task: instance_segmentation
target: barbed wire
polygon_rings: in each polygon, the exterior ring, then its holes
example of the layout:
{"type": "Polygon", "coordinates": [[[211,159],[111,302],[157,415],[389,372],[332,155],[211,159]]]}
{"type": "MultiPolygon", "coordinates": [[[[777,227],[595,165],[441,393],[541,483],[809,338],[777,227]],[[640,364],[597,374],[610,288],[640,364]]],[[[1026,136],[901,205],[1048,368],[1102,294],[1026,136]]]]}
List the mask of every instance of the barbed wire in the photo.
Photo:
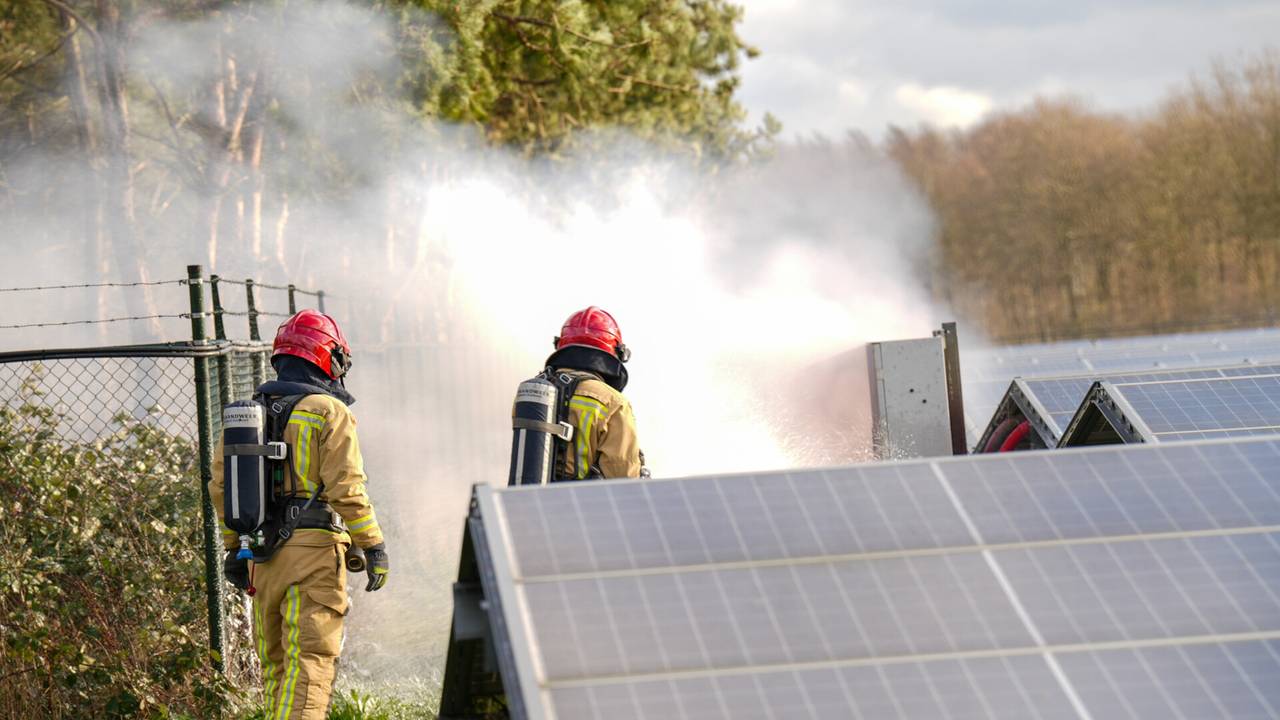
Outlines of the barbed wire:
{"type": "MultiPolygon", "coordinates": [[[[255,280],[253,284],[255,288],[262,288],[283,291],[288,291],[290,288],[286,285],[279,285],[260,282],[255,280]]],[[[248,286],[248,281],[236,280],[219,276],[217,280],[218,284],[227,283],[242,286],[248,286]]],[[[320,295],[320,291],[311,291],[296,287],[292,288],[296,294],[306,295],[316,297],[320,295]]]]}
{"type": "Polygon", "coordinates": [[[293,316],[287,313],[280,313],[264,311],[255,311],[251,313],[247,311],[233,311],[232,310],[217,310],[212,314],[219,315],[223,315],[241,317],[247,317],[254,315],[261,317],[267,317],[288,318],[293,316]]]}
{"type": "Polygon", "coordinates": [[[164,319],[191,319],[195,317],[210,317],[215,313],[209,312],[198,313],[162,314],[139,316],[133,316],[101,319],[40,323],[34,323],[7,325],[0,325],[0,329],[22,329],[103,324],[119,322],[164,319]]]}
{"type": "MultiPolygon", "coordinates": [[[[0,288],[0,293],[5,293],[71,289],[149,287],[171,285],[189,285],[189,279],[178,279],[176,280],[121,282],[89,283],[0,288]]],[[[286,285],[280,285],[255,281],[254,287],[283,291],[291,289],[286,285]]],[[[247,286],[247,281],[218,277],[218,284],[227,283],[242,286],[247,286]]],[[[296,287],[293,288],[295,293],[314,297],[319,296],[320,292],[296,287]]],[[[208,283],[212,279],[202,279],[208,283]]]]}
{"type": "Polygon", "coordinates": [[[6,293],[36,291],[68,289],[103,288],[146,287],[168,285],[185,285],[189,283],[187,279],[176,280],[96,283],[36,286],[5,288],[0,288],[0,293],[6,293]]]}
{"type": "Polygon", "coordinates": [[[256,311],[252,313],[245,311],[216,310],[199,313],[161,314],[138,316],[133,316],[88,320],[0,325],[0,330],[55,327],[102,324],[130,321],[140,321],[160,319],[191,319],[195,317],[215,317],[219,315],[242,317],[248,317],[252,314],[260,317],[289,318],[291,314],[265,311],[256,311]]]}
{"type": "MultiPolygon", "coordinates": [[[[195,317],[215,317],[225,315],[241,317],[289,318],[291,314],[256,310],[252,312],[217,309],[200,313],[160,314],[52,322],[38,322],[0,325],[0,330],[10,330],[107,324],[123,322],[169,319],[191,319],[195,317]]],[[[75,289],[147,287],[170,285],[190,285],[193,281],[189,279],[172,280],[90,283],[0,288],[0,293],[7,293],[75,289]]],[[[253,286],[283,291],[291,290],[289,286],[255,282],[253,286]]],[[[293,287],[293,293],[314,297],[322,297],[324,292],[303,290],[293,287]]],[[[218,277],[216,282],[247,286],[250,282],[218,277]]],[[[199,283],[212,282],[212,278],[200,278],[199,283]]]]}

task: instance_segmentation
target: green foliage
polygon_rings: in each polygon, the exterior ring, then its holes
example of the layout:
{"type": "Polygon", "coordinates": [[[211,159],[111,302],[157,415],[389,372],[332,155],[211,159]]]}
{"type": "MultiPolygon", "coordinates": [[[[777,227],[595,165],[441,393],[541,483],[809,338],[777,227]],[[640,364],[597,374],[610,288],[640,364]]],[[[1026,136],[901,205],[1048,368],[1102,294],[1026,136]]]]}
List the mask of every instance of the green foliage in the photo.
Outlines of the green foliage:
{"type": "MultiPolygon", "coordinates": [[[[59,16],[44,3],[27,0],[0,0],[0,123],[0,165],[4,156],[14,153],[20,148],[50,141],[58,141],[66,128],[42,122],[44,117],[65,112],[65,101],[47,90],[56,87],[65,67],[62,56],[66,40],[59,16]]],[[[4,168],[0,167],[0,181],[4,168]]]]}
{"type": "Polygon", "coordinates": [[[229,692],[221,677],[209,669],[203,592],[192,591],[203,584],[198,488],[192,444],[142,423],[119,417],[115,433],[93,445],[63,442],[57,431],[59,419],[28,392],[18,407],[0,406],[0,505],[5,515],[0,532],[0,717],[80,718],[166,718],[181,713],[210,718],[229,692]]]}
{"type": "Polygon", "coordinates": [[[376,697],[354,690],[343,693],[336,694],[328,714],[328,720],[435,720],[437,703],[429,699],[403,699],[395,697],[376,697]]]}
{"type": "MultiPolygon", "coordinates": [[[[433,720],[437,717],[436,708],[437,702],[427,699],[419,699],[407,700],[392,696],[378,697],[352,689],[344,692],[335,692],[326,720],[433,720]]],[[[265,711],[260,707],[239,716],[239,720],[265,720],[265,711]]]]}
{"type": "Polygon", "coordinates": [[[419,64],[408,80],[411,100],[422,114],[451,121],[481,124],[490,141],[516,146],[531,154],[567,152],[592,136],[584,131],[616,128],[694,155],[720,161],[748,156],[778,132],[773,119],[757,132],[740,127],[746,113],[733,96],[741,82],[736,72],[742,59],[758,54],[736,34],[743,10],[723,0],[495,0],[411,0],[400,4],[431,12],[429,17],[409,12],[402,15],[406,38],[414,40],[419,64]],[[449,31],[439,29],[441,19],[449,31]]]}

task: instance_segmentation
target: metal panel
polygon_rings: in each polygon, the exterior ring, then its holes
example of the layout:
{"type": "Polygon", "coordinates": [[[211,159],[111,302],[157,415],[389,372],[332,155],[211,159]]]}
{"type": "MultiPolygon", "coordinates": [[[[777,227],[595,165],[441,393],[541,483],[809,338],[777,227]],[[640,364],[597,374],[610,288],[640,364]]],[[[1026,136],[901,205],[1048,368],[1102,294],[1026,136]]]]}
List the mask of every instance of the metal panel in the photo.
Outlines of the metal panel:
{"type": "Polygon", "coordinates": [[[933,457],[952,455],[951,425],[949,416],[943,340],[939,336],[921,339],[874,343],[869,348],[875,403],[873,410],[873,441],[879,458],[933,457]]]}

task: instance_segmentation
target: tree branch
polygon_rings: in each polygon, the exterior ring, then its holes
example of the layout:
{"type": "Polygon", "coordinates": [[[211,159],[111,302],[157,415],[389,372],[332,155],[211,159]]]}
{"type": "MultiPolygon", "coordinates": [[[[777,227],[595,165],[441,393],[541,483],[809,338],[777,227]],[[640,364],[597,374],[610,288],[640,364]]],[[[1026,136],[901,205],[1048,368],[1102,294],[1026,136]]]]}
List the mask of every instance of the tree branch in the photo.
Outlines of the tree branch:
{"type": "Polygon", "coordinates": [[[551,22],[527,16],[514,16],[499,12],[493,11],[492,16],[512,24],[529,24],[556,30],[556,26],[551,22]]]}
{"type": "Polygon", "coordinates": [[[546,86],[556,83],[558,79],[551,79],[535,80],[513,75],[500,75],[499,78],[519,84],[531,86],[546,86]]]}
{"type": "Polygon", "coordinates": [[[90,24],[75,10],[61,0],[42,0],[43,2],[76,21],[77,24],[82,27],[94,38],[95,42],[101,42],[101,37],[95,28],[90,24]]]}
{"type": "Polygon", "coordinates": [[[63,34],[52,48],[42,54],[30,62],[24,63],[20,60],[12,67],[8,70],[0,74],[0,80],[4,80],[11,76],[34,67],[58,52],[73,35],[77,32],[80,25],[76,22],[76,26],[72,28],[69,32],[63,34]]]}
{"type": "Polygon", "coordinates": [[[169,126],[174,141],[173,148],[183,155],[192,168],[198,169],[199,165],[189,148],[183,143],[178,131],[180,124],[175,118],[164,94],[154,79],[149,77],[149,82],[160,104],[169,126]]]}
{"type": "MultiPolygon", "coordinates": [[[[696,85],[692,86],[677,86],[656,81],[652,81],[634,77],[629,75],[619,75],[621,79],[631,82],[632,84],[641,85],[674,92],[690,93],[696,89],[696,85]]],[[[620,88],[613,88],[609,91],[619,93],[624,91],[620,88]]]]}

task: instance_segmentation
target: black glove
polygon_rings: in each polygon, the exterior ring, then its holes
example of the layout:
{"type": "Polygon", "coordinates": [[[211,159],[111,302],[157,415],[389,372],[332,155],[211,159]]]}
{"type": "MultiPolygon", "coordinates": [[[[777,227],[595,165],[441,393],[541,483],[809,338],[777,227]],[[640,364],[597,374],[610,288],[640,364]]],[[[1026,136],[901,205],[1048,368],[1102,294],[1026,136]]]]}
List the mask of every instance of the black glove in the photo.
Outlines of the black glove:
{"type": "Polygon", "coordinates": [[[248,559],[240,559],[236,557],[239,551],[235,549],[226,551],[223,565],[224,575],[227,581],[237,588],[246,591],[250,585],[248,559]]]}
{"type": "Polygon", "coordinates": [[[368,593],[381,589],[385,584],[389,570],[389,561],[384,542],[374,546],[364,549],[365,558],[367,563],[366,570],[368,577],[368,582],[365,589],[368,593]]]}

